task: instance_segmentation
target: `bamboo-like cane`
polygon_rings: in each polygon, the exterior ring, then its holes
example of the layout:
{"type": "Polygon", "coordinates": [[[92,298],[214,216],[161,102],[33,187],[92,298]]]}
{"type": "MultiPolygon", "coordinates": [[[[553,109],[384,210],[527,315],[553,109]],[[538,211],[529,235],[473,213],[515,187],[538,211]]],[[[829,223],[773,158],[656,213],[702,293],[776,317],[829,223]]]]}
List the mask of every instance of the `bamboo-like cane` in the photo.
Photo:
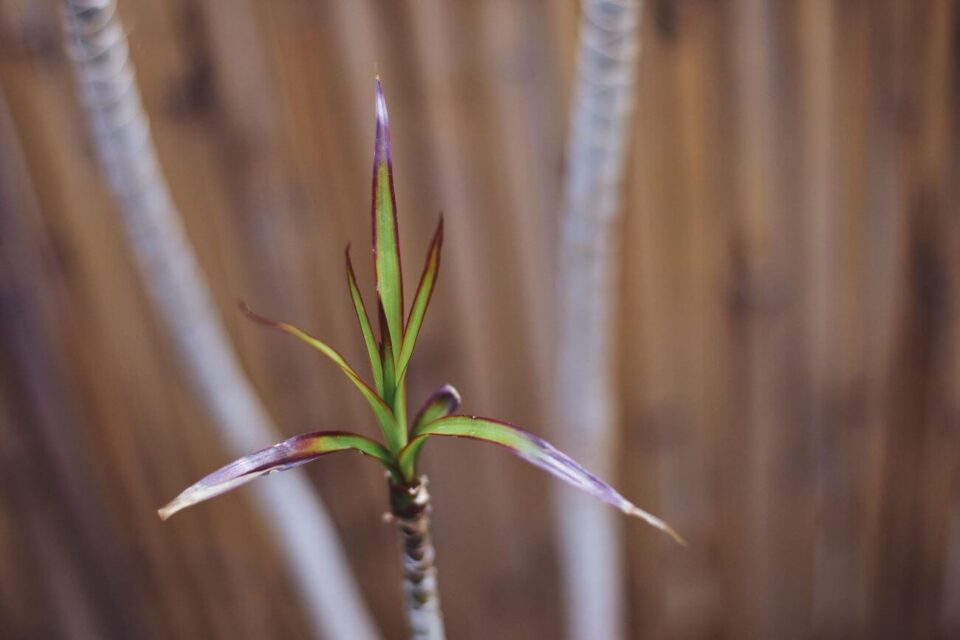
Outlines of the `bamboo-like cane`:
{"type": "Polygon", "coordinates": [[[435,565],[435,553],[429,529],[430,497],[427,488],[427,480],[424,475],[417,483],[409,485],[390,485],[390,501],[391,513],[400,531],[403,559],[404,587],[408,620],[412,640],[444,640],[445,634],[437,585],[437,573],[435,565]]]}
{"type": "MultiPolygon", "coordinates": [[[[587,467],[603,477],[613,476],[612,458],[617,424],[611,315],[617,304],[616,263],[616,229],[619,217],[621,185],[635,99],[635,72],[639,55],[640,2],[635,0],[584,0],[582,11],[577,68],[571,118],[558,256],[558,353],[555,416],[561,444],[587,467]]],[[[564,491],[558,496],[561,558],[563,567],[569,638],[615,640],[624,637],[622,544],[615,513],[581,495],[564,491]]]]}
{"type": "MultiPolygon", "coordinates": [[[[116,12],[116,0],[64,0],[62,5],[68,51],[73,61],[93,143],[108,181],[144,283],[198,397],[212,416],[225,445],[237,456],[276,440],[278,432],[237,361],[187,238],[157,158],[128,52],[126,34],[116,12]]],[[[370,639],[378,636],[348,566],[337,534],[321,501],[304,478],[294,475],[259,485],[255,494],[258,506],[269,522],[317,634],[332,639],[370,639]]]]}

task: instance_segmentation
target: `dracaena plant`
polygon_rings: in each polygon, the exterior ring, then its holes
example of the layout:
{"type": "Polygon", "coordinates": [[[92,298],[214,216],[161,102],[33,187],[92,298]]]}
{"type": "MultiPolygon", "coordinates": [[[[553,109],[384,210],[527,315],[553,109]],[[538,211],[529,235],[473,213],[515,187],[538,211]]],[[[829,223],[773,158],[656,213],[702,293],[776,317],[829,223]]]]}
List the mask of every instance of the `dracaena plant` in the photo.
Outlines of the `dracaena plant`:
{"type": "Polygon", "coordinates": [[[158,512],[163,520],[185,508],[224,493],[267,473],[290,469],[330,453],[352,450],[373,458],[386,468],[391,513],[401,533],[408,618],[413,638],[443,638],[433,548],[429,531],[430,500],[425,479],[418,473],[418,461],[424,444],[433,436],[452,436],[496,444],[628,515],[639,517],[679,542],[684,542],[665,522],[632,504],[610,486],[544,440],[508,422],[468,415],[453,415],[460,403],[459,393],[446,383],[426,399],[412,420],[408,420],[405,387],[408,365],[438,277],[443,236],[442,217],[432,238],[412,305],[405,315],[396,205],[386,104],[379,77],[376,82],[376,126],[372,188],[373,249],[377,291],[376,306],[379,332],[375,335],[358,286],[347,246],[346,255],[347,284],[369,358],[373,384],[368,384],[336,350],[295,326],[262,317],[241,304],[242,311],[254,321],[295,336],[334,362],[363,396],[370,407],[383,438],[382,442],[353,432],[319,431],[299,435],[234,461],[189,487],[158,512]]]}

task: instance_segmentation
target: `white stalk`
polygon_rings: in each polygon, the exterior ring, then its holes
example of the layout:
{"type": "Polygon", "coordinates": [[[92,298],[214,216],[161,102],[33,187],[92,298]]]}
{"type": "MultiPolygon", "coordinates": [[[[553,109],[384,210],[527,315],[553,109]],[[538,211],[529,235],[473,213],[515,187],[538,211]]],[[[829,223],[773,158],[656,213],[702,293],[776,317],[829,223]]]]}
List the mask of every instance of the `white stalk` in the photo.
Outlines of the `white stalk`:
{"type": "MultiPolygon", "coordinates": [[[[563,448],[602,478],[611,478],[618,422],[612,338],[615,334],[613,312],[617,306],[617,232],[626,149],[629,143],[635,98],[635,75],[639,52],[640,2],[627,0],[584,0],[568,150],[558,256],[558,319],[555,422],[563,448]]],[[[624,585],[622,545],[617,512],[585,496],[560,488],[558,508],[568,634],[571,639],[625,638],[623,597],[624,585]]]]}
{"type": "MultiPolygon", "coordinates": [[[[280,435],[237,360],[194,255],[157,158],[128,52],[126,34],[117,16],[115,0],[64,0],[62,5],[68,49],[73,60],[93,142],[110,187],[142,279],[199,400],[204,404],[230,453],[236,458],[280,439],[280,435]]],[[[256,502],[272,529],[317,635],[332,639],[369,639],[379,637],[358,591],[338,536],[320,499],[304,477],[293,474],[260,484],[253,490],[256,502]]]]}

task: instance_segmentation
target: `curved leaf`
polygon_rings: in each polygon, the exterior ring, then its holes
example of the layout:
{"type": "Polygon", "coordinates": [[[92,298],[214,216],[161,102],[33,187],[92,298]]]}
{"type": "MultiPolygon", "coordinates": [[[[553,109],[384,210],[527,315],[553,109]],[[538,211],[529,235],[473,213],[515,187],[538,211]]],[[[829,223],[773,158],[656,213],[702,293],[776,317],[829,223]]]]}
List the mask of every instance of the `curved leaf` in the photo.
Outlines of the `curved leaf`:
{"type": "Polygon", "coordinates": [[[401,470],[413,467],[419,450],[426,438],[436,435],[469,438],[501,445],[528,462],[543,469],[598,499],[619,509],[625,514],[638,517],[669,535],[680,544],[686,545],[682,538],[668,525],[660,519],[637,507],[627,500],[612,487],[592,474],[568,456],[540,438],[511,424],[495,420],[468,416],[448,416],[423,425],[400,454],[399,459],[401,470]]]}
{"type": "Polygon", "coordinates": [[[459,393],[452,385],[444,384],[431,394],[421,407],[413,421],[412,433],[417,434],[426,425],[439,419],[450,415],[459,407],[461,400],[459,393]]]}
{"type": "Polygon", "coordinates": [[[393,464],[389,452],[379,443],[359,435],[346,432],[329,431],[302,434],[243,457],[208,475],[182,492],[172,501],[157,512],[164,521],[180,510],[222,494],[265,474],[289,469],[304,464],[329,453],[346,450],[354,450],[378,459],[392,472],[393,464]]]}
{"type": "Polygon", "coordinates": [[[379,348],[370,323],[361,294],[357,285],[356,278],[350,256],[350,248],[348,244],[345,253],[347,276],[349,289],[370,361],[371,369],[377,392],[383,397],[384,392],[383,383],[383,370],[379,352],[379,348]]]}
{"type": "Polygon", "coordinates": [[[415,298],[409,314],[397,363],[397,378],[402,381],[408,363],[411,356],[431,298],[438,277],[443,236],[443,221],[441,217],[429,248],[415,298]]]}
{"type": "Polygon", "coordinates": [[[339,366],[342,370],[366,398],[374,413],[385,437],[389,444],[395,436],[397,429],[397,423],[390,407],[374,390],[370,388],[338,352],[325,343],[296,327],[287,323],[273,320],[260,315],[254,312],[241,301],[240,308],[249,318],[268,327],[285,332],[301,340],[319,351],[339,366]]]}
{"type": "Polygon", "coordinates": [[[426,437],[416,438],[416,435],[422,432],[425,426],[456,411],[460,403],[460,395],[452,385],[446,384],[435,391],[425,402],[414,419],[411,433],[414,437],[407,447],[403,449],[398,457],[398,464],[402,477],[408,481],[413,481],[416,477],[416,463],[423,445],[426,441],[426,437]]]}
{"type": "MultiPolygon", "coordinates": [[[[403,291],[395,194],[390,146],[390,135],[387,108],[379,75],[376,80],[376,127],[372,190],[373,246],[378,294],[384,309],[387,326],[393,345],[401,345],[403,337],[403,291]]],[[[394,351],[394,358],[399,354],[394,351]]]]}

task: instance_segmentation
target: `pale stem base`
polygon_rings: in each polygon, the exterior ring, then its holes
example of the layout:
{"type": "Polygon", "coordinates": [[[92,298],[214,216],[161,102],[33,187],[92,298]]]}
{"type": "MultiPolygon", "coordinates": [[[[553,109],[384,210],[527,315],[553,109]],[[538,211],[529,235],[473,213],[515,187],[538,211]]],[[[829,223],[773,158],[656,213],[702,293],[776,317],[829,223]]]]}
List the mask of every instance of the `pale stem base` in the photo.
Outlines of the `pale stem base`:
{"type": "Polygon", "coordinates": [[[407,485],[390,485],[390,501],[391,513],[399,529],[402,547],[404,586],[407,613],[411,636],[415,640],[445,640],[445,634],[437,585],[437,573],[435,565],[435,553],[429,529],[430,498],[426,486],[426,477],[421,477],[417,482],[407,485]]]}

